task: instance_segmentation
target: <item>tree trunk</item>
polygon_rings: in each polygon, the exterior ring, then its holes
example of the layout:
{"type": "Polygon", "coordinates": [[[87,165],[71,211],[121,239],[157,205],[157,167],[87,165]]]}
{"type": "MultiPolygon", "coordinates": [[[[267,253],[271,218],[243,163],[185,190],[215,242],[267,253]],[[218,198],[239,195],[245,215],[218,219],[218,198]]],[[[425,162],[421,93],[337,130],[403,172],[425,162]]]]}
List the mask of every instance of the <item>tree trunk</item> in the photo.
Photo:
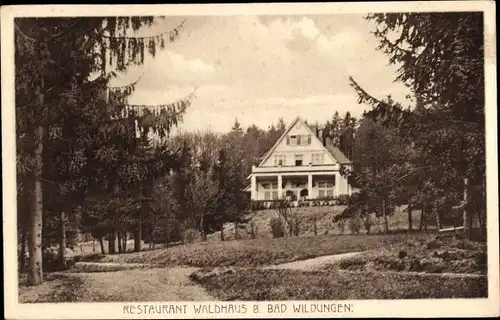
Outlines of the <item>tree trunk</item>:
{"type": "Polygon", "coordinates": [[[237,221],[235,224],[235,239],[239,239],[239,225],[237,221]]]}
{"type": "Polygon", "coordinates": [[[438,231],[441,230],[441,223],[439,213],[437,209],[437,207],[436,203],[433,203],[432,206],[432,210],[434,215],[436,219],[436,222],[438,231]]]}
{"type": "Polygon", "coordinates": [[[92,247],[94,253],[96,251],[95,246],[95,239],[92,239],[92,247]]]}
{"type": "Polygon", "coordinates": [[[60,209],[59,212],[60,231],[59,256],[59,261],[61,268],[66,269],[66,227],[65,225],[66,219],[64,210],[60,209]]]}
{"type": "MultiPolygon", "coordinates": [[[[42,250],[42,225],[43,203],[42,171],[43,163],[43,149],[44,127],[40,125],[36,130],[34,136],[36,145],[35,149],[34,160],[35,164],[34,181],[33,205],[31,206],[30,223],[30,237],[28,246],[29,248],[29,259],[28,282],[31,285],[40,285],[43,281],[42,250]]],[[[39,93],[39,104],[41,108],[43,105],[43,94],[39,93]]]]}
{"type": "Polygon", "coordinates": [[[411,231],[412,231],[413,227],[412,226],[412,207],[410,206],[409,205],[407,209],[408,215],[408,230],[411,231]]]}
{"type": "Polygon", "coordinates": [[[103,237],[101,237],[103,236],[99,237],[99,241],[102,255],[103,254],[105,254],[105,250],[103,237]]]}
{"type": "Polygon", "coordinates": [[[140,228],[139,226],[134,234],[134,251],[136,252],[140,252],[141,250],[141,233],[140,228]]]}
{"type": "Polygon", "coordinates": [[[20,273],[24,273],[26,268],[26,236],[27,238],[26,226],[23,224],[21,228],[21,243],[20,262],[20,273]]]}
{"type": "Polygon", "coordinates": [[[429,207],[425,206],[425,210],[423,212],[424,215],[423,216],[424,220],[423,218],[424,224],[424,231],[427,232],[428,228],[428,208],[429,207]]]}
{"type": "Polygon", "coordinates": [[[223,224],[220,228],[220,239],[221,241],[225,241],[224,234],[224,226],[223,224]]]}
{"type": "Polygon", "coordinates": [[[388,219],[386,209],[386,200],[384,199],[382,199],[382,212],[384,220],[384,223],[385,233],[388,233],[389,231],[388,219]]]}
{"type": "Polygon", "coordinates": [[[205,224],[204,218],[204,214],[201,214],[200,222],[199,227],[201,241],[205,241],[206,240],[206,236],[204,222],[205,224]]]}
{"type": "Polygon", "coordinates": [[[136,232],[134,235],[134,251],[136,252],[140,252],[141,250],[142,230],[142,218],[143,204],[144,206],[143,201],[141,201],[140,206],[139,220],[138,223],[136,232]]]}
{"type": "Polygon", "coordinates": [[[464,234],[467,239],[471,239],[471,227],[468,200],[468,179],[464,177],[463,182],[464,183],[463,200],[464,205],[463,212],[463,216],[464,234]]]}
{"type": "Polygon", "coordinates": [[[123,240],[122,247],[125,254],[127,251],[127,232],[126,230],[123,234],[122,242],[123,240]]]}
{"type": "Polygon", "coordinates": [[[108,246],[109,252],[110,254],[114,254],[116,253],[116,249],[115,242],[116,235],[114,231],[112,231],[108,236],[108,246]]]}
{"type": "Polygon", "coordinates": [[[122,238],[120,230],[119,232],[117,232],[118,249],[119,254],[120,253],[123,253],[123,248],[122,243],[123,245],[122,238]]]}

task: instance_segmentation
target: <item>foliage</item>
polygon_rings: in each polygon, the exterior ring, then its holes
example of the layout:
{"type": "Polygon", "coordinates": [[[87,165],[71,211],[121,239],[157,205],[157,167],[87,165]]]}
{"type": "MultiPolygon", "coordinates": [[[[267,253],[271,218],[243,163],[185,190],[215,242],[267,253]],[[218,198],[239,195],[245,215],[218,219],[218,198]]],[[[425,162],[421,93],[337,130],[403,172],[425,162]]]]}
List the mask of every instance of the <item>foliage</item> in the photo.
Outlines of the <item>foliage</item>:
{"type": "Polygon", "coordinates": [[[360,256],[348,258],[340,262],[340,268],[350,270],[358,270],[365,271],[369,270],[386,271],[407,271],[437,273],[463,273],[486,274],[487,266],[482,257],[486,255],[486,248],[483,244],[473,243],[463,240],[442,240],[439,248],[434,248],[427,246],[433,241],[410,241],[378,249],[360,256]],[[407,254],[403,256],[397,254],[403,251],[407,254]],[[464,243],[470,244],[470,247],[464,248],[464,243]]]}
{"type": "Polygon", "coordinates": [[[269,224],[272,236],[274,237],[272,238],[280,238],[285,236],[285,229],[281,218],[275,217],[274,217],[269,220],[269,224]]]}
{"type": "MultiPolygon", "coordinates": [[[[380,42],[379,49],[388,55],[390,63],[398,66],[398,74],[395,80],[405,83],[412,91],[416,100],[413,106],[405,107],[389,98],[381,100],[370,95],[351,77],[351,84],[358,95],[360,103],[366,103],[374,107],[364,116],[385,128],[378,131],[389,130],[381,137],[396,137],[400,140],[390,150],[400,146],[403,155],[408,155],[407,159],[389,159],[382,171],[388,173],[381,177],[374,175],[375,179],[390,187],[393,191],[387,194],[391,202],[401,203],[406,202],[421,210],[424,216],[434,208],[449,202],[459,206],[464,191],[475,188],[484,190],[465,200],[469,205],[464,208],[467,212],[464,223],[468,232],[473,212],[478,212],[480,219],[484,214],[484,192],[485,188],[484,85],[484,53],[482,13],[389,13],[389,14],[368,14],[367,19],[376,23],[375,35],[380,42]],[[388,177],[387,182],[382,179],[388,177]]],[[[437,214],[449,216],[451,210],[437,214]]]]}

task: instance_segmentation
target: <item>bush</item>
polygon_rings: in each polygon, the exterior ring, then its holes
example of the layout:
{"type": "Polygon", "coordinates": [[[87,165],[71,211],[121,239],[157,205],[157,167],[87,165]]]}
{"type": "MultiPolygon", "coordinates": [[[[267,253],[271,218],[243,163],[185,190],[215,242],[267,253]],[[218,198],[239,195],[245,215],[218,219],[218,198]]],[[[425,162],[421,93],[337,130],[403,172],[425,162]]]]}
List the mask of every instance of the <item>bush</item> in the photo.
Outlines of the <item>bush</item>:
{"type": "Polygon", "coordinates": [[[366,233],[370,233],[371,229],[374,225],[374,224],[373,220],[369,214],[367,214],[363,220],[363,225],[366,231],[366,233]]]}
{"type": "Polygon", "coordinates": [[[300,232],[300,227],[302,222],[300,218],[296,217],[294,217],[292,221],[292,231],[294,236],[299,236],[300,232]]]}
{"type": "Polygon", "coordinates": [[[273,236],[273,238],[279,238],[284,237],[285,233],[283,224],[281,219],[275,217],[270,220],[270,224],[271,232],[273,236]]]}
{"type": "Polygon", "coordinates": [[[46,248],[43,252],[43,261],[42,263],[44,272],[51,272],[62,271],[66,270],[71,267],[74,263],[74,259],[66,259],[66,264],[62,265],[59,259],[59,253],[58,249],[54,248],[46,248]]]}
{"type": "Polygon", "coordinates": [[[196,230],[192,229],[187,229],[183,234],[183,241],[186,243],[194,243],[197,238],[198,238],[199,234],[200,233],[196,230]]]}
{"type": "Polygon", "coordinates": [[[339,196],[338,196],[337,200],[337,204],[340,205],[347,205],[350,201],[350,196],[348,195],[341,195],[339,196]]]}
{"type": "Polygon", "coordinates": [[[183,237],[182,230],[180,222],[175,219],[165,219],[153,227],[152,235],[152,239],[153,243],[168,243],[177,242],[181,241],[183,237]]]}
{"type": "Polygon", "coordinates": [[[349,218],[349,227],[350,231],[354,234],[356,234],[360,233],[362,222],[360,218],[356,216],[349,218]]]}

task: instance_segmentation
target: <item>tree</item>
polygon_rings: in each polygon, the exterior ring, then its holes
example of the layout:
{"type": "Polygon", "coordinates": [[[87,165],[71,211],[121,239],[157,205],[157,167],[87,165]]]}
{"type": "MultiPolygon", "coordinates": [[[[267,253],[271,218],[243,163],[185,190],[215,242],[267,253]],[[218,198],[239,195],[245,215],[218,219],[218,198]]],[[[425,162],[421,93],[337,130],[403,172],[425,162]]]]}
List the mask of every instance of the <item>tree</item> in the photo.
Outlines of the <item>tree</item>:
{"type": "MultiPolygon", "coordinates": [[[[374,106],[369,115],[373,120],[379,120],[386,125],[396,126],[414,138],[415,147],[424,154],[424,159],[437,169],[431,171],[444,173],[448,182],[447,193],[455,195],[461,191],[466,195],[471,188],[484,186],[485,175],[484,102],[484,51],[482,13],[392,13],[390,14],[371,14],[366,18],[376,22],[377,28],[374,33],[380,42],[379,49],[384,51],[389,57],[390,63],[399,65],[397,80],[406,84],[418,99],[421,107],[414,110],[392,105],[376,99],[366,93],[352,78],[351,83],[360,97],[360,102],[366,102],[374,106]]],[[[483,209],[464,204],[464,223],[466,236],[470,237],[472,211],[483,209]]],[[[472,203],[471,197],[464,196],[464,203],[472,203]]]]}
{"type": "MultiPolygon", "coordinates": [[[[112,65],[119,71],[124,71],[128,65],[143,63],[146,49],[153,56],[158,46],[164,48],[166,41],[175,40],[179,32],[179,28],[155,37],[127,37],[126,32],[131,29],[135,31],[144,26],[150,25],[153,21],[153,17],[114,17],[112,18],[57,18],[35,19],[23,18],[15,20],[16,102],[18,145],[25,148],[18,148],[21,166],[25,168],[27,183],[33,191],[31,198],[29,253],[29,268],[28,279],[30,284],[40,284],[43,280],[42,255],[42,219],[44,211],[44,159],[46,151],[46,144],[51,128],[57,128],[66,123],[81,123],[78,129],[79,138],[88,148],[92,139],[88,139],[89,128],[95,128],[110,118],[106,100],[102,93],[113,73],[108,73],[107,66],[112,65]],[[96,80],[90,80],[90,75],[97,72],[101,76],[96,80]]],[[[177,121],[177,117],[165,109],[167,116],[160,117],[156,127],[163,131],[177,121]]],[[[64,139],[71,143],[75,143],[64,135],[58,139],[64,139]]],[[[77,154],[79,150],[71,152],[77,154]]]]}

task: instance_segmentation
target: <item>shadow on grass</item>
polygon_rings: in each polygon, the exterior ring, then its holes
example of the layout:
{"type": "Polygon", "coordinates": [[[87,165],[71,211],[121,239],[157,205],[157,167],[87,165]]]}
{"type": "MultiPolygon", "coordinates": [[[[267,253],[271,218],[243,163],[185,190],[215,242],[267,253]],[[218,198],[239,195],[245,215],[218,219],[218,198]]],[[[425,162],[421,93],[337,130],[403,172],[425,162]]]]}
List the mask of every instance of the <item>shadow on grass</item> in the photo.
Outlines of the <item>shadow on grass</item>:
{"type": "Polygon", "coordinates": [[[19,303],[50,303],[73,302],[78,302],[79,293],[83,287],[84,283],[80,278],[68,275],[57,273],[44,275],[44,282],[37,286],[29,286],[26,280],[26,276],[22,275],[19,280],[19,303]]]}
{"type": "Polygon", "coordinates": [[[343,273],[338,272],[281,270],[267,270],[250,269],[237,272],[204,279],[198,282],[206,288],[208,292],[223,301],[232,301],[239,300],[248,301],[255,300],[259,301],[268,300],[325,300],[396,299],[480,298],[488,296],[487,287],[487,278],[465,278],[434,276],[426,276],[403,274],[384,274],[375,272],[343,273]]]}

